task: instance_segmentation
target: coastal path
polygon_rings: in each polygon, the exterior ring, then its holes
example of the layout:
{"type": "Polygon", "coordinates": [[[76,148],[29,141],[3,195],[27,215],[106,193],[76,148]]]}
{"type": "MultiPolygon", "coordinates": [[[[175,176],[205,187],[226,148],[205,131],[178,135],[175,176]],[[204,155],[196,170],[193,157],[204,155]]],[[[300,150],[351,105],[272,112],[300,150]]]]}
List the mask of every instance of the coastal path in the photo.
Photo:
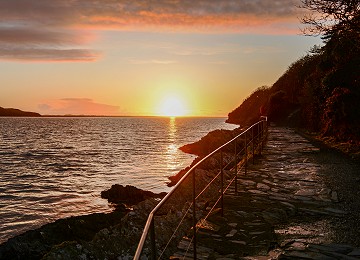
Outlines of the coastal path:
{"type": "MultiPolygon", "coordinates": [[[[268,140],[260,158],[256,158],[253,164],[249,161],[246,175],[240,174],[236,193],[233,185],[224,196],[224,217],[220,213],[220,209],[216,211],[205,221],[198,221],[197,259],[216,259],[220,260],[233,259],[360,259],[360,170],[358,164],[338,153],[327,149],[323,149],[315,146],[292,129],[282,127],[270,126],[268,140]]],[[[185,237],[180,243],[177,252],[170,258],[175,259],[193,259],[193,255],[191,242],[185,237]]]]}

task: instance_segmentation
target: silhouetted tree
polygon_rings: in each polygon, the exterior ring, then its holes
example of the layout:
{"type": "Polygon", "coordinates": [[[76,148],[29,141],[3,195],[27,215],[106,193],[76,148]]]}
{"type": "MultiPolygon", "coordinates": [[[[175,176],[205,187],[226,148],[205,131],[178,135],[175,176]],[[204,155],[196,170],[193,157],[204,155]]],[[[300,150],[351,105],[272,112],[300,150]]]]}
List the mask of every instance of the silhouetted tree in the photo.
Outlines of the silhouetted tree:
{"type": "Polygon", "coordinates": [[[335,36],[339,37],[339,36],[359,39],[360,18],[360,0],[301,0],[302,4],[301,7],[311,12],[302,18],[302,22],[307,25],[303,32],[308,35],[322,35],[325,40],[335,36]]]}
{"type": "Polygon", "coordinates": [[[360,142],[360,108],[358,104],[360,99],[360,0],[301,0],[303,8],[307,10],[307,15],[303,17],[302,22],[309,26],[303,32],[308,35],[321,35],[325,43],[323,47],[316,46],[311,49],[310,54],[303,57],[292,63],[281,77],[269,88],[260,88],[251,95],[237,108],[229,114],[229,121],[244,124],[250,122],[249,118],[253,119],[258,118],[258,109],[265,110],[270,120],[280,124],[289,124],[322,134],[324,136],[334,137],[340,141],[360,142]]]}

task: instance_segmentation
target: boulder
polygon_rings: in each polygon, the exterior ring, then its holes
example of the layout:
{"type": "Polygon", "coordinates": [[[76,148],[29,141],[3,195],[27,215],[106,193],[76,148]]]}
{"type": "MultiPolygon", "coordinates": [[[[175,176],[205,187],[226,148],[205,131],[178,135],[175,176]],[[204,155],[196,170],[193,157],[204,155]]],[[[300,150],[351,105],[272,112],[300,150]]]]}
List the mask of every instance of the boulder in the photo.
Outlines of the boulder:
{"type": "Polygon", "coordinates": [[[209,133],[198,141],[190,144],[187,144],[179,148],[182,152],[193,154],[202,157],[204,157],[219,147],[232,139],[241,133],[242,129],[238,128],[234,130],[215,130],[209,133]]]}
{"type": "Polygon", "coordinates": [[[108,200],[108,201],[112,203],[119,204],[133,205],[138,204],[138,203],[150,198],[162,198],[167,194],[166,192],[156,193],[149,191],[142,190],[130,185],[123,186],[118,184],[114,184],[109,190],[102,191],[101,193],[101,197],[108,200]]]}

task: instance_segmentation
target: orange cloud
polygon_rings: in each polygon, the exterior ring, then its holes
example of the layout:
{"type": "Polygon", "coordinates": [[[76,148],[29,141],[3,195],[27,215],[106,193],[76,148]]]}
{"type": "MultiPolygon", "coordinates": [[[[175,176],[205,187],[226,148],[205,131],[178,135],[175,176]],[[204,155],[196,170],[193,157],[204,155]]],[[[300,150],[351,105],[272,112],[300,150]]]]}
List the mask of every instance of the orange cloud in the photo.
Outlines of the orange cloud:
{"type": "Polygon", "coordinates": [[[98,60],[100,56],[100,54],[93,51],[81,49],[57,49],[35,48],[29,48],[25,47],[23,48],[19,47],[15,48],[10,47],[6,48],[7,47],[0,46],[0,59],[4,60],[13,61],[36,62],[88,62],[98,60]]]}
{"type": "Polygon", "coordinates": [[[177,31],[211,33],[221,33],[226,32],[237,33],[288,34],[297,31],[295,27],[299,11],[295,6],[300,4],[300,0],[196,0],[159,0],[155,1],[141,0],[62,0],[42,1],[12,0],[10,1],[0,1],[0,47],[2,60],[73,61],[94,61],[99,57],[98,53],[82,48],[89,39],[86,31],[76,29],[100,29],[104,30],[113,29],[120,30],[155,31],[177,31]],[[16,56],[15,50],[20,50],[16,56]]]}

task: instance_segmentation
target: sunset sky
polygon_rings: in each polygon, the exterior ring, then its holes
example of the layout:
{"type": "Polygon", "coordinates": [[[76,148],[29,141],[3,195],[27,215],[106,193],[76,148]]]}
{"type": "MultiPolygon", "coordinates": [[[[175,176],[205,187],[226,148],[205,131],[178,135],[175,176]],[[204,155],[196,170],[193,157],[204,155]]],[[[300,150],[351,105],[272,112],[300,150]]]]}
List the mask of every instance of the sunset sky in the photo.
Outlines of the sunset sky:
{"type": "Polygon", "coordinates": [[[171,102],[181,110],[181,114],[195,116],[225,116],[242,102],[253,90],[263,85],[272,85],[291,63],[305,54],[315,44],[321,44],[320,38],[301,36],[299,19],[303,11],[296,7],[300,0],[148,0],[50,0],[0,0],[0,106],[17,108],[47,114],[128,115],[163,115],[171,102]]]}

